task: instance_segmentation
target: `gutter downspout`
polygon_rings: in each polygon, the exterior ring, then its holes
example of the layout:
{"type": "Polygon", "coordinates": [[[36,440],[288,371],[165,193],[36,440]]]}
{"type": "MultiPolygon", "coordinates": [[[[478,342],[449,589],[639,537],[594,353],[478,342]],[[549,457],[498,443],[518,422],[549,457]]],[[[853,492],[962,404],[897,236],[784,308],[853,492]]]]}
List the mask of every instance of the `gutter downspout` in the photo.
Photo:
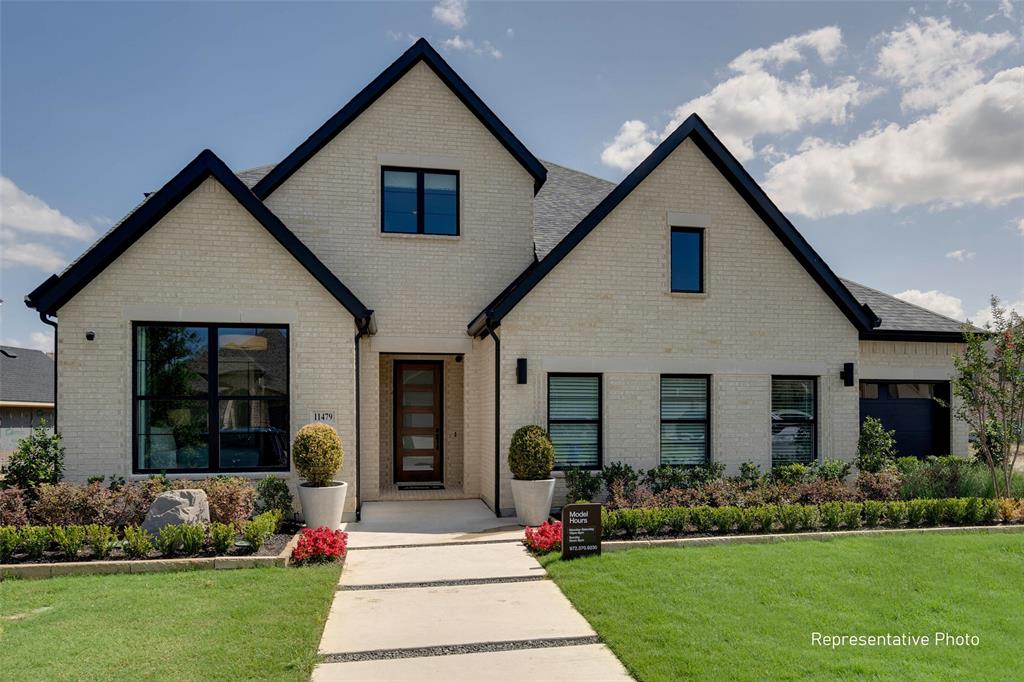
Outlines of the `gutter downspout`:
{"type": "Polygon", "coordinates": [[[494,442],[494,500],[496,517],[501,517],[500,496],[500,407],[501,388],[500,379],[501,375],[500,368],[501,359],[500,354],[500,338],[494,332],[493,327],[489,326],[485,328],[488,335],[493,339],[495,346],[495,409],[494,442]]]}
{"type": "Polygon", "coordinates": [[[360,443],[361,417],[360,413],[361,407],[360,387],[361,383],[361,338],[368,333],[372,333],[371,326],[371,319],[357,320],[357,332],[354,337],[355,369],[355,442],[356,464],[356,522],[361,521],[361,512],[363,501],[361,493],[361,456],[360,443]]]}
{"type": "Polygon", "coordinates": [[[53,390],[53,427],[54,433],[58,433],[57,423],[58,409],[57,391],[58,387],[58,323],[56,319],[47,319],[51,317],[43,312],[39,312],[39,318],[45,324],[53,327],[54,331],[54,367],[53,390]]]}

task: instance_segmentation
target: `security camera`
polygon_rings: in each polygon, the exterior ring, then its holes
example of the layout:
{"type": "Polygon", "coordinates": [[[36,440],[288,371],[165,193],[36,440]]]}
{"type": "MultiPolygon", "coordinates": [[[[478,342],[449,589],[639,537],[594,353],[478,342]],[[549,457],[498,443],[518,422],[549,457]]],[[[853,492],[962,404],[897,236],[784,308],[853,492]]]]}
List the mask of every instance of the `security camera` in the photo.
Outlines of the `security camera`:
{"type": "Polygon", "coordinates": [[[87,341],[92,341],[95,339],[96,335],[95,331],[91,330],[87,330],[85,336],[87,341]]]}

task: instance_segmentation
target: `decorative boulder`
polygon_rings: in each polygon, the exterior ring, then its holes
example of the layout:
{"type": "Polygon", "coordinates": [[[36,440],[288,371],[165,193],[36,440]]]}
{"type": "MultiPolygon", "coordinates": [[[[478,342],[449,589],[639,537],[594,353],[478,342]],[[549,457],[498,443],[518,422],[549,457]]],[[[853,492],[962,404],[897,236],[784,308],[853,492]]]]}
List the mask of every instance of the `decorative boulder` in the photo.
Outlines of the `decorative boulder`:
{"type": "Polygon", "coordinates": [[[164,526],[171,525],[210,523],[209,503],[205,491],[197,489],[181,489],[162,493],[155,498],[142,525],[143,529],[153,534],[157,534],[164,526]]]}

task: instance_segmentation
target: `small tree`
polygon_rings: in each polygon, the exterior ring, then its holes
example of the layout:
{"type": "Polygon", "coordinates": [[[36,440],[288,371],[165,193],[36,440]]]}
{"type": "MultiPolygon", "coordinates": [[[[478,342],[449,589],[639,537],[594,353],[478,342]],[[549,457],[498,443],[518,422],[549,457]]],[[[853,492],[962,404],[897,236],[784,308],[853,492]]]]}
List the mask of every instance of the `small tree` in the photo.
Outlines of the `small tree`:
{"type": "Polygon", "coordinates": [[[340,437],[333,427],[324,423],[311,423],[299,429],[294,440],[292,452],[297,472],[313,487],[326,487],[331,485],[333,478],[343,465],[344,454],[340,437]]]}
{"type": "Polygon", "coordinates": [[[952,383],[953,415],[967,423],[978,439],[977,452],[988,467],[997,496],[1010,497],[1012,475],[1020,452],[1024,419],[1024,322],[1016,312],[1000,307],[998,298],[991,297],[992,321],[985,324],[983,333],[970,324],[964,325],[965,350],[954,357],[955,376],[952,383]]]}
{"type": "Polygon", "coordinates": [[[52,433],[47,432],[45,419],[42,419],[29,436],[18,440],[16,449],[9,459],[8,465],[0,470],[3,474],[0,486],[7,488],[21,488],[34,498],[36,488],[43,483],[55,484],[62,478],[64,459],[64,450],[60,434],[56,432],[52,433]]]}
{"type": "Polygon", "coordinates": [[[859,470],[874,473],[878,473],[889,463],[893,461],[896,455],[895,440],[895,430],[886,431],[880,420],[869,416],[864,421],[858,441],[856,464],[859,470]]]}
{"type": "Polygon", "coordinates": [[[513,434],[508,455],[508,461],[510,469],[517,480],[543,480],[549,478],[554,465],[554,448],[547,433],[542,427],[534,425],[528,425],[520,428],[513,434]]]}

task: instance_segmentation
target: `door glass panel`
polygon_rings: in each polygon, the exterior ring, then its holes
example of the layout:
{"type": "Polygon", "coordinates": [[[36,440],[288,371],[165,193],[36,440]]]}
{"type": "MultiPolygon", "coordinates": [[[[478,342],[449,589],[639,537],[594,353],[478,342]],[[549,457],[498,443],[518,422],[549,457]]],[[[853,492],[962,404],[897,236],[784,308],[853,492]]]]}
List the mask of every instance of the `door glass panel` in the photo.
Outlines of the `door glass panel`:
{"type": "Polygon", "coordinates": [[[431,413],[404,413],[402,426],[410,428],[434,428],[434,415],[431,413]]]}
{"type": "Polygon", "coordinates": [[[407,385],[433,385],[433,370],[417,369],[405,369],[402,373],[402,382],[407,385]]]}
{"type": "Polygon", "coordinates": [[[402,397],[402,405],[408,407],[429,407],[433,405],[433,392],[413,391],[404,391],[402,397]]]}
{"type": "Polygon", "coordinates": [[[402,467],[403,471],[429,471],[433,470],[433,456],[404,456],[402,459],[402,467]]]}
{"type": "Polygon", "coordinates": [[[435,445],[433,435],[402,435],[402,445],[403,449],[412,450],[429,450],[434,449],[435,445]]]}

